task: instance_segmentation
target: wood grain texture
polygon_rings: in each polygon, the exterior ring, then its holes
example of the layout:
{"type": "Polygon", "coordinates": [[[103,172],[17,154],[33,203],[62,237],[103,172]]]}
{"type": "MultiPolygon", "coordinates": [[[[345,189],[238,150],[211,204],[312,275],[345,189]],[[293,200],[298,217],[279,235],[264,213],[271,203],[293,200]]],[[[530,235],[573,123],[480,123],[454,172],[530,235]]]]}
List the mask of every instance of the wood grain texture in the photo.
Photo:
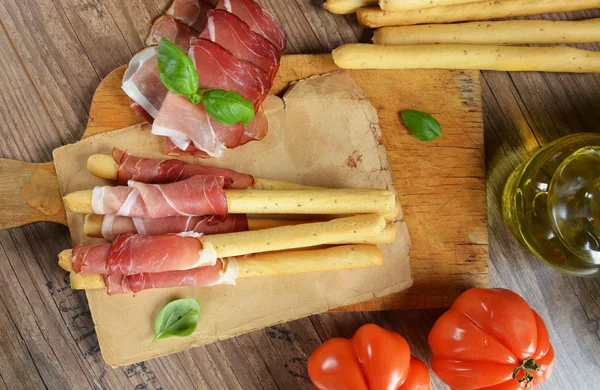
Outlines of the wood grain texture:
{"type": "MultiPolygon", "coordinates": [[[[442,310],[410,310],[386,312],[327,313],[276,326],[205,347],[113,370],[102,362],[84,295],[72,291],[55,265],[56,253],[70,245],[66,226],[42,223],[0,232],[0,261],[7,266],[0,268],[0,388],[153,389],[187,388],[204,389],[311,389],[305,368],[308,356],[322,341],[335,336],[349,337],[360,325],[372,321],[407,336],[414,354],[428,361],[427,333],[442,310]]],[[[490,285],[509,288],[521,293],[546,321],[557,354],[555,374],[542,389],[595,389],[600,381],[600,283],[598,279],[581,279],[559,274],[519,247],[502,222],[499,202],[504,181],[517,164],[547,142],[572,132],[599,131],[600,75],[483,72],[481,79],[483,95],[490,251],[490,285]]],[[[111,41],[119,54],[140,50],[148,22],[165,9],[167,0],[96,1],[0,0],[0,97],[0,157],[37,162],[49,161],[53,148],[81,137],[94,89],[116,62],[109,54],[88,56],[94,43],[117,35],[109,23],[111,18],[123,37],[111,41]],[[84,14],[104,13],[105,24],[80,23],[75,30],[70,24],[84,14]],[[90,40],[82,44],[84,34],[90,40]]],[[[322,0],[264,1],[265,5],[285,27],[290,38],[289,53],[325,53],[343,42],[367,41],[369,35],[357,25],[355,16],[334,16],[321,9],[322,0]]],[[[600,10],[531,17],[562,20],[600,17],[600,10]]],[[[433,388],[446,389],[434,375],[433,388]]],[[[576,46],[598,51],[598,44],[576,46]]]]}

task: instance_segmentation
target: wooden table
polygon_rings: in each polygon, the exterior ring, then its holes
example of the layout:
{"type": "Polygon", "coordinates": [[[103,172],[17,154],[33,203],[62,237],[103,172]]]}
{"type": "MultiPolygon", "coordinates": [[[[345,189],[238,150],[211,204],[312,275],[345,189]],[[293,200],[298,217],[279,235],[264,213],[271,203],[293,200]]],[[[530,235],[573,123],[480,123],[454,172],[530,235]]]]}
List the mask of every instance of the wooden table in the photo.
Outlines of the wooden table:
{"type": "MultiPolygon", "coordinates": [[[[383,312],[330,313],[283,324],[201,348],[113,370],[103,363],[83,293],[71,292],[64,273],[56,267],[56,253],[70,245],[67,228],[52,224],[36,224],[0,233],[0,389],[33,388],[225,389],[284,389],[311,388],[306,372],[307,357],[322,341],[337,336],[349,337],[363,323],[373,322],[400,332],[408,339],[415,355],[428,360],[427,333],[442,310],[383,312]]],[[[527,156],[549,141],[573,132],[600,131],[600,75],[483,72],[482,80],[488,183],[488,203],[491,286],[509,288],[521,294],[546,321],[557,354],[556,371],[545,389],[594,389],[600,381],[600,279],[581,279],[558,274],[519,247],[502,222],[499,203],[503,184],[512,169],[527,156]]],[[[0,130],[0,157],[37,162],[50,161],[52,149],[79,139],[85,126],[92,94],[101,79],[114,68],[127,62],[143,45],[143,39],[152,20],[162,12],[167,1],[132,0],[125,2],[102,0],[0,0],[0,130]]],[[[354,16],[334,16],[321,9],[322,0],[262,1],[284,26],[289,35],[288,53],[325,53],[342,43],[368,40],[368,33],[358,26],[354,16]]],[[[545,16],[554,19],[573,19],[600,17],[598,10],[545,16]]],[[[445,388],[434,376],[434,388],[445,388]]],[[[600,45],[580,45],[584,48],[600,49],[600,45]]]]}

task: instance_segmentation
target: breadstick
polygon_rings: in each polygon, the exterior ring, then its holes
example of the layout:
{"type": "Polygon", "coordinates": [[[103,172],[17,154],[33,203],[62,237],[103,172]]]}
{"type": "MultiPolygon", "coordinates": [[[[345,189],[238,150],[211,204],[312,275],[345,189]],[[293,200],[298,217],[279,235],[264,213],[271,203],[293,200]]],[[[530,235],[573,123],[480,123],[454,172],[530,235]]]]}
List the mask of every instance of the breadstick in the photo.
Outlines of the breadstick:
{"type": "Polygon", "coordinates": [[[587,43],[600,41],[600,18],[578,21],[523,20],[472,22],[456,24],[425,25],[390,27],[383,27],[375,30],[373,40],[374,44],[389,45],[414,44],[496,44],[500,45],[519,44],[587,43]]]}
{"type": "MultiPolygon", "coordinates": [[[[394,213],[396,207],[394,194],[389,190],[367,189],[318,189],[310,190],[225,190],[229,214],[366,214],[370,213],[383,214],[394,213]]],[[[83,190],[66,195],[63,199],[68,210],[74,213],[93,214],[92,203],[92,190],[83,190]]]]}
{"type": "Polygon", "coordinates": [[[472,69],[481,70],[567,72],[579,73],[592,72],[600,72],[600,52],[589,51],[560,46],[550,47],[523,47],[484,45],[413,45],[391,46],[363,44],[345,44],[333,51],[333,57],[336,64],[342,68],[357,69],[472,69]]]}
{"type": "Polygon", "coordinates": [[[596,8],[600,6],[600,0],[571,0],[567,1],[547,0],[507,0],[503,1],[487,1],[455,5],[443,6],[424,9],[400,12],[390,12],[384,11],[377,7],[360,8],[357,12],[358,21],[364,26],[375,28],[385,26],[395,26],[434,23],[448,23],[464,21],[483,20],[557,12],[564,12],[596,8]]]}
{"type": "MultiPolygon", "coordinates": [[[[87,170],[95,176],[110,180],[117,180],[118,165],[114,160],[112,156],[104,154],[94,154],[89,157],[87,161],[87,170]]],[[[319,188],[281,181],[255,178],[254,183],[254,189],[261,190],[291,190],[312,189],[319,188]]]]}
{"type": "Polygon", "coordinates": [[[386,227],[386,220],[381,216],[369,215],[340,218],[325,222],[309,223],[291,226],[284,226],[261,230],[203,236],[201,240],[203,245],[212,246],[216,251],[217,257],[221,258],[273,251],[300,248],[344,242],[358,242],[380,236],[386,227]]]}
{"type": "MultiPolygon", "coordinates": [[[[259,254],[246,258],[237,259],[239,267],[239,278],[247,278],[263,276],[283,275],[346,270],[379,266],[383,265],[383,256],[381,250],[375,246],[367,245],[346,245],[322,249],[301,250],[259,254]]],[[[70,276],[71,288],[77,290],[100,289],[106,288],[102,275],[94,274],[83,275],[71,272],[70,276]]]]}
{"type": "Polygon", "coordinates": [[[401,11],[418,10],[428,8],[460,4],[471,3],[480,1],[482,0],[379,0],[379,5],[382,10],[387,11],[401,11]]]}
{"type": "MultiPolygon", "coordinates": [[[[293,220],[267,219],[252,218],[248,218],[248,226],[249,230],[258,230],[267,229],[275,227],[295,225],[309,222],[311,221],[293,220]]],[[[396,230],[394,224],[388,224],[381,235],[363,240],[359,239],[353,242],[343,241],[345,242],[337,242],[334,244],[364,243],[365,244],[384,244],[393,242],[395,239],[395,234],[396,230]]],[[[84,234],[89,237],[103,238],[102,227],[104,216],[92,214],[86,216],[84,224],[84,234]]]]}
{"type": "Polygon", "coordinates": [[[326,0],[323,7],[330,12],[336,14],[350,14],[356,12],[359,8],[371,6],[376,6],[380,0],[326,0]]]}

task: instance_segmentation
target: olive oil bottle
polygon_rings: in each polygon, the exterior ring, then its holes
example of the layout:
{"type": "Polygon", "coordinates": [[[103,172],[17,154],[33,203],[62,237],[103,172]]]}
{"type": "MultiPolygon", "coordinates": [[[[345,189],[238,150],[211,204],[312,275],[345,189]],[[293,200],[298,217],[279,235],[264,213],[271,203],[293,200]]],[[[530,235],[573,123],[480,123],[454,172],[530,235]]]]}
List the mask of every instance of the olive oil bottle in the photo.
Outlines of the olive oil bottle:
{"type": "Polygon", "coordinates": [[[540,150],[532,157],[520,165],[510,176],[505,186],[502,200],[503,206],[503,217],[509,228],[522,245],[551,266],[563,272],[578,276],[600,276],[600,134],[590,133],[583,133],[568,136],[552,142],[540,150]]]}

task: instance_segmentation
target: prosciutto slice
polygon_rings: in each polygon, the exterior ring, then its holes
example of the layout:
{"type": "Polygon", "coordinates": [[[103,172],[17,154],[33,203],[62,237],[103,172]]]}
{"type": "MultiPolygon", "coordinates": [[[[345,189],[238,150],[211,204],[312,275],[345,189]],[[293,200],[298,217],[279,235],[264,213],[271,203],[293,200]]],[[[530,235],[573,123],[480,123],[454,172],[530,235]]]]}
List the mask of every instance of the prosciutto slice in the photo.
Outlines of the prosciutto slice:
{"type": "MultiPolygon", "coordinates": [[[[216,135],[218,143],[222,144],[227,147],[232,148],[242,145],[250,141],[262,139],[268,132],[268,120],[261,105],[255,114],[254,118],[248,126],[234,125],[216,135]],[[235,131],[235,135],[231,133],[235,131]]],[[[173,156],[183,156],[190,155],[205,158],[211,155],[195,147],[194,143],[190,143],[186,148],[181,148],[176,145],[170,137],[166,143],[166,154],[173,156]]]]}
{"type": "Polygon", "coordinates": [[[191,38],[190,43],[189,57],[193,60],[200,80],[199,88],[216,88],[235,91],[253,103],[256,110],[266,97],[271,87],[271,81],[269,75],[261,68],[249,62],[238,58],[229,51],[217,44],[209,40],[203,39],[191,38]]]}
{"type": "Polygon", "coordinates": [[[154,22],[149,33],[146,38],[145,42],[147,46],[158,45],[161,39],[165,38],[179,46],[185,53],[189,50],[190,40],[191,37],[199,36],[198,31],[193,29],[189,26],[177,20],[173,16],[167,15],[163,15],[154,22]]]}
{"type": "Polygon", "coordinates": [[[179,21],[189,26],[200,33],[205,27],[207,20],[207,12],[214,7],[206,1],[198,0],[174,0],[169,8],[165,13],[172,16],[179,21]]]}
{"type": "Polygon", "coordinates": [[[110,244],[98,244],[100,245],[90,246],[75,245],[72,254],[72,266],[74,271],[78,273],[101,274],[107,274],[106,261],[109,254],[110,244]]]}
{"type": "Polygon", "coordinates": [[[216,8],[225,10],[234,14],[247,23],[252,30],[261,35],[272,43],[279,51],[283,51],[286,46],[287,38],[283,29],[269,13],[261,8],[257,3],[251,0],[219,0],[216,8]]]}
{"type": "Polygon", "coordinates": [[[244,189],[251,187],[254,183],[254,178],[250,175],[242,174],[232,170],[224,168],[218,168],[201,165],[193,165],[177,160],[163,160],[135,157],[126,151],[122,151],[115,148],[112,154],[115,161],[118,165],[117,179],[120,184],[125,184],[130,180],[146,183],[159,184],[180,181],[196,175],[209,176],[223,176],[231,179],[231,182],[225,182],[225,188],[244,189]]]}
{"type": "Polygon", "coordinates": [[[124,75],[122,85],[122,90],[133,100],[132,108],[139,114],[143,116],[147,119],[156,117],[168,91],[160,79],[158,68],[158,63],[157,48],[155,46],[145,48],[136,54],[129,63],[128,67],[124,75]]]}
{"type": "Polygon", "coordinates": [[[161,272],[177,270],[185,270],[199,267],[215,265],[217,259],[215,250],[211,246],[204,248],[199,238],[201,234],[190,233],[192,234],[172,234],[153,236],[130,234],[119,235],[111,244],[103,244],[92,246],[84,246],[76,245],[73,252],[73,270],[78,273],[87,274],[122,275],[130,275],[149,272],[161,272]]]}
{"type": "Polygon", "coordinates": [[[273,79],[279,67],[281,52],[264,38],[260,35],[252,31],[246,23],[232,13],[222,10],[212,10],[208,12],[208,19],[207,28],[200,34],[200,38],[207,39],[218,44],[229,51],[238,58],[249,62],[261,68],[273,79]]]}
{"type": "Polygon", "coordinates": [[[238,125],[227,126],[212,119],[208,114],[202,104],[192,105],[186,97],[169,92],[162,107],[153,124],[152,129],[153,134],[167,137],[179,149],[184,150],[193,145],[198,153],[193,153],[202,157],[220,157],[228,147],[234,147],[238,145],[243,133],[243,126],[238,125]]]}
{"type": "Polygon", "coordinates": [[[183,271],[173,271],[158,273],[143,273],[129,276],[128,279],[129,288],[135,293],[148,289],[161,288],[168,288],[184,286],[197,287],[204,286],[212,286],[222,284],[228,284],[235,285],[239,272],[239,266],[236,260],[232,259],[219,259],[214,266],[210,266],[200,267],[183,271]]]}
{"type": "Polygon", "coordinates": [[[192,216],[213,215],[225,217],[227,213],[227,202],[223,188],[226,181],[225,177],[205,176],[193,176],[189,179],[167,184],[151,184],[129,181],[127,186],[115,186],[95,187],[92,196],[92,208],[95,214],[123,216],[141,218],[159,218],[177,216],[192,216]]]}
{"type": "Polygon", "coordinates": [[[159,235],[171,233],[193,232],[205,234],[215,234],[236,232],[248,230],[248,223],[245,215],[229,215],[224,221],[213,216],[185,217],[172,217],[152,219],[131,218],[111,215],[104,216],[102,227],[102,233],[104,238],[108,240],[113,240],[117,235],[132,233],[132,234],[159,235]]]}

